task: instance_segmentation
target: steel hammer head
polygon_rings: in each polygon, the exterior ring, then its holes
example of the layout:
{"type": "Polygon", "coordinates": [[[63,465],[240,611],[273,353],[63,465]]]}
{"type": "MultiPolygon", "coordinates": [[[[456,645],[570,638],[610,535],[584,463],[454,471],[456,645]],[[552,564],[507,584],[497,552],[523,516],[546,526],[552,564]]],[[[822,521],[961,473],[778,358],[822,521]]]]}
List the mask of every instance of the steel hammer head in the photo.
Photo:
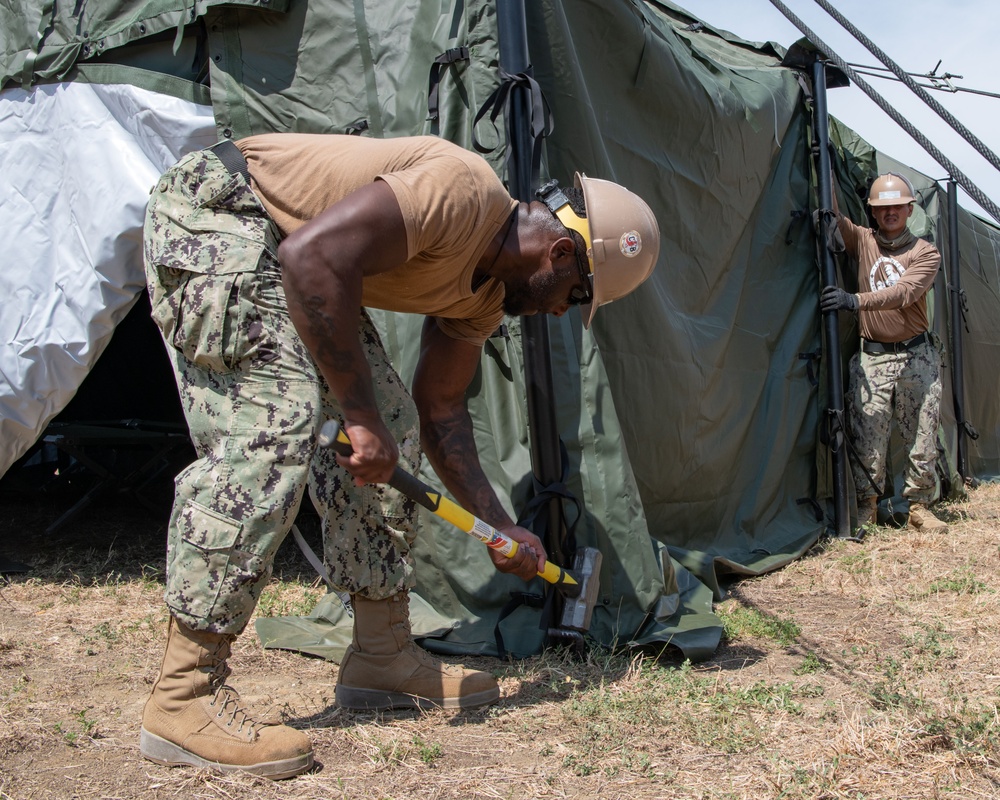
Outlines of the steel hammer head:
{"type": "Polygon", "coordinates": [[[602,555],[596,548],[586,547],[577,549],[572,573],[580,585],[580,590],[572,597],[565,595],[560,627],[584,632],[589,629],[594,608],[598,599],[600,570],[602,562],[602,555]]]}

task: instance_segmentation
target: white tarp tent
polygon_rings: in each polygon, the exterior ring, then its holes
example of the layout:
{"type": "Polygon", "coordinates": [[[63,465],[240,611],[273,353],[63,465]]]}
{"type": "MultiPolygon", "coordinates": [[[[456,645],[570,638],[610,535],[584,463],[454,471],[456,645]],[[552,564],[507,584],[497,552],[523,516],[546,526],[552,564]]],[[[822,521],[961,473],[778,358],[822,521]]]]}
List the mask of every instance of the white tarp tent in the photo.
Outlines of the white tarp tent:
{"type": "Polygon", "coordinates": [[[28,91],[12,87],[0,93],[0,211],[5,238],[0,273],[0,295],[3,299],[0,333],[0,477],[37,439],[50,420],[67,404],[104,349],[117,323],[124,317],[142,289],[141,232],[148,193],[162,172],[185,152],[213,143],[217,137],[212,108],[129,85],[76,82],[39,85],[28,91]]]}

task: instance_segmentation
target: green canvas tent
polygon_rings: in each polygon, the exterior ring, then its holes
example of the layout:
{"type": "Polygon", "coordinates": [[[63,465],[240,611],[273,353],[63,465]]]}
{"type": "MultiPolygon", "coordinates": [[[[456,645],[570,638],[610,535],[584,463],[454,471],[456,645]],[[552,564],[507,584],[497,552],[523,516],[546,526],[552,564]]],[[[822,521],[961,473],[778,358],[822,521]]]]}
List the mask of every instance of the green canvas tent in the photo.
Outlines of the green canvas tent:
{"type": "MultiPolygon", "coordinates": [[[[603,309],[588,332],[576,314],[548,321],[556,426],[569,457],[565,485],[582,506],[565,505],[578,544],[596,546],[604,554],[599,601],[590,633],[601,644],[673,645],[690,658],[704,658],[716,648],[722,627],[710,608],[732,576],[761,574],[799,557],[831,528],[831,483],[823,428],[827,403],[818,301],[820,283],[811,213],[816,207],[808,76],[781,65],[782,47],[743,41],[710,29],[671,3],[642,0],[546,0],[524,4],[527,53],[555,125],[545,141],[542,175],[569,182],[575,170],[620,182],[647,199],[659,219],[663,242],[654,276],[632,295],[603,309]]],[[[499,84],[497,3],[480,0],[356,0],[352,3],[263,0],[240,2],[133,0],[65,6],[33,0],[8,0],[0,6],[0,141],[13,150],[25,144],[27,108],[41,114],[30,130],[45,129],[45,110],[85,89],[110,108],[105,90],[114,86],[155,123],[145,127],[133,113],[121,124],[149,157],[142,170],[150,186],[169,155],[227,137],[287,130],[380,136],[435,134],[464,145],[496,146],[486,157],[504,175],[504,135],[479,110],[499,84]]],[[[447,652],[497,653],[496,630],[515,656],[536,652],[545,638],[539,610],[528,603],[501,619],[507,604],[525,585],[493,570],[481,546],[428,516],[422,519],[415,556],[425,646],[447,652]]],[[[964,317],[966,417],[980,432],[971,446],[971,474],[990,480],[999,473],[997,227],[959,210],[963,279],[977,286],[964,317]]],[[[514,318],[487,345],[469,400],[485,468],[516,516],[535,494],[528,441],[523,334],[514,318]]],[[[309,619],[266,623],[261,636],[272,642],[334,657],[341,644],[342,614],[332,594],[309,619]]],[[[114,278],[119,301],[100,330],[89,331],[83,369],[90,367],[142,285],[134,214],[108,235],[117,243],[123,279],[114,278]]],[[[834,125],[838,181],[848,199],[888,162],[849,131],[834,125]]],[[[419,320],[379,313],[383,339],[405,378],[413,368],[419,320]]],[[[911,172],[921,193],[917,232],[943,243],[946,219],[937,184],[911,172]]],[[[34,418],[20,407],[22,452],[76,388],[70,380],[49,392],[55,399],[34,418]]],[[[942,429],[944,496],[963,490],[951,456],[960,428],[947,414],[942,429]]],[[[943,274],[934,297],[934,325],[948,344],[948,288],[943,274]]],[[[0,188],[0,207],[14,207],[13,192],[0,188]]],[[[861,203],[847,201],[853,216],[863,219],[861,203]]],[[[844,356],[857,346],[844,330],[844,356]]]]}

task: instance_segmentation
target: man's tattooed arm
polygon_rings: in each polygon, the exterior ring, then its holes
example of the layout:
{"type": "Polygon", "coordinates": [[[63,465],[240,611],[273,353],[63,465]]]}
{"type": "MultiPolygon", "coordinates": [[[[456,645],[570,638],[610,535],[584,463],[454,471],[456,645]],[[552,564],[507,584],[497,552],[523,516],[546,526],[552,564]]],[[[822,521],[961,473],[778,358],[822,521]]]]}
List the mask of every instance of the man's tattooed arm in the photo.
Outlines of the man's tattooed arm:
{"type": "Polygon", "coordinates": [[[436,418],[432,421],[421,421],[421,439],[425,453],[438,476],[461,506],[495,527],[500,528],[508,526],[513,522],[501,503],[482,469],[473,433],[471,418],[463,404],[448,416],[436,418]]]}

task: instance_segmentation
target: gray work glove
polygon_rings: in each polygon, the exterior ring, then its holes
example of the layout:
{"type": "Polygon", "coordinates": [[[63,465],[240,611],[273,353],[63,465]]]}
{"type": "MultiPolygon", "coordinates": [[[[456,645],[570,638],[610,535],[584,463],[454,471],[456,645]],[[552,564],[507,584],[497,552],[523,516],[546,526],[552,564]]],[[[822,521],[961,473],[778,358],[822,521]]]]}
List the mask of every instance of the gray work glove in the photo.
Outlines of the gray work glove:
{"type": "Polygon", "coordinates": [[[849,293],[835,286],[826,286],[821,293],[820,305],[823,312],[838,310],[857,312],[859,307],[859,302],[857,296],[849,293]]]}

